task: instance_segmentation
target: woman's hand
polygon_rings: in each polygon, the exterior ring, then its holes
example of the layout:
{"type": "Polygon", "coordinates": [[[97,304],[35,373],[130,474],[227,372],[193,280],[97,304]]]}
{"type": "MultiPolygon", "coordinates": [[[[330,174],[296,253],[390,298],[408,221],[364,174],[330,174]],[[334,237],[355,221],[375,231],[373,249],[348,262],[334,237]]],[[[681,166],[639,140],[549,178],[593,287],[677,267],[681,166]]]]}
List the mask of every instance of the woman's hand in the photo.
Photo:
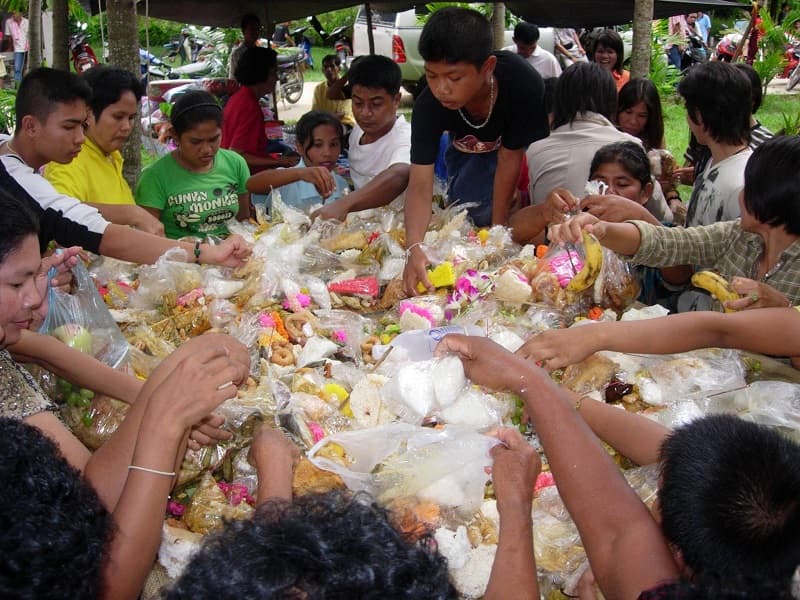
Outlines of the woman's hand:
{"type": "Polygon", "coordinates": [[[593,335],[595,325],[586,325],[567,329],[545,331],[534,336],[527,341],[516,351],[517,355],[534,362],[549,371],[580,362],[600,349],[596,340],[597,336],[593,335]]]}
{"type": "Polygon", "coordinates": [[[46,312],[46,300],[48,283],[56,288],[66,288],[62,291],[69,292],[69,287],[72,282],[72,267],[76,266],[82,255],[82,249],[77,246],[62,249],[61,252],[54,253],[42,259],[39,270],[36,276],[36,283],[38,291],[42,295],[44,302],[46,312]],[[49,271],[52,267],[56,267],[56,275],[48,282],[47,276],[49,271]]]}
{"type": "Polygon", "coordinates": [[[567,218],[567,214],[577,210],[579,206],[579,201],[570,191],[563,188],[556,188],[548,194],[543,204],[543,216],[548,224],[555,223],[561,223],[567,218]]]}
{"type": "Polygon", "coordinates": [[[736,310],[746,310],[758,308],[780,307],[785,308],[792,305],[791,301],[784,295],[770,285],[750,279],[741,277],[734,277],[731,281],[731,288],[744,297],[737,300],[727,301],[724,304],[725,308],[736,310]]]}
{"type": "Polygon", "coordinates": [[[330,197],[336,189],[336,184],[333,175],[329,169],[325,167],[316,166],[299,169],[301,179],[314,185],[321,197],[326,198],[330,197]]]}
{"type": "Polygon", "coordinates": [[[621,196],[609,194],[610,195],[592,195],[588,196],[581,201],[581,209],[601,220],[612,222],[623,222],[629,220],[650,220],[651,216],[645,207],[638,203],[621,196]]]}
{"type": "Polygon", "coordinates": [[[602,240],[605,234],[605,222],[587,212],[583,212],[569,219],[563,223],[552,226],[548,230],[548,237],[554,244],[565,243],[579,243],[582,239],[582,233],[584,229],[589,233],[593,233],[598,240],[602,240]]]}
{"type": "Polygon", "coordinates": [[[238,267],[244,264],[245,259],[249,257],[252,252],[252,247],[240,236],[236,234],[230,236],[217,246],[205,244],[203,250],[203,259],[205,263],[228,267],[238,267]]]}

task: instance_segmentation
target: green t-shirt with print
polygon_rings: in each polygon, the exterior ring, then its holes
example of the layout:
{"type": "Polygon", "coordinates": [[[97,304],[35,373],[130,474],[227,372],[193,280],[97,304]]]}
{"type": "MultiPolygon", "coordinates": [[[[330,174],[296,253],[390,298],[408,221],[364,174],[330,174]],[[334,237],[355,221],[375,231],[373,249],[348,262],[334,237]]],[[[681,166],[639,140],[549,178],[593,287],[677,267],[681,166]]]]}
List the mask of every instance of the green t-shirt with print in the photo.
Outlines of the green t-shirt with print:
{"type": "Polygon", "coordinates": [[[216,155],[213,168],[208,173],[191,173],[179,165],[171,154],[165,156],[143,171],[135,191],[135,200],[138,205],[161,210],[160,219],[164,225],[166,237],[173,239],[193,235],[204,237],[208,235],[227,235],[228,231],[225,222],[237,216],[239,209],[239,195],[245,193],[249,171],[245,160],[236,152],[220,149],[216,155]]]}

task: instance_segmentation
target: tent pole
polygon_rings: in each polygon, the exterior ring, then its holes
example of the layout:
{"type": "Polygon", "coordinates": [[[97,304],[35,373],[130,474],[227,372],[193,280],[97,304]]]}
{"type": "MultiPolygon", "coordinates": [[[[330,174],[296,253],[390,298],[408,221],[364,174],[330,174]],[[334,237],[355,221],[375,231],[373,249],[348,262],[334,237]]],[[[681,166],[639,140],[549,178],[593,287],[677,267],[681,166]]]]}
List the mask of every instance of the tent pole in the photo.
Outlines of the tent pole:
{"type": "Polygon", "coordinates": [[[372,23],[372,13],[370,3],[364,3],[364,7],[366,18],[366,25],[369,51],[370,56],[375,53],[374,40],[373,30],[372,23]]]}

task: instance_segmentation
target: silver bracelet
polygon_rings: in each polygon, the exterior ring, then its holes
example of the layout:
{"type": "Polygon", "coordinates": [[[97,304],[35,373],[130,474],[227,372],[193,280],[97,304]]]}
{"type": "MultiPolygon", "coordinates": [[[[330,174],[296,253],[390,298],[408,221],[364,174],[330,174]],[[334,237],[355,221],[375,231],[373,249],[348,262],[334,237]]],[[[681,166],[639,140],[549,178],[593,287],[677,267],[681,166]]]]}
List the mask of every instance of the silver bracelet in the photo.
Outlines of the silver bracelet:
{"type": "Polygon", "coordinates": [[[416,247],[421,246],[424,242],[420,241],[413,244],[406,248],[405,252],[406,258],[406,262],[410,258],[411,250],[416,247]]]}
{"type": "Polygon", "coordinates": [[[152,469],[136,465],[129,465],[127,470],[136,470],[153,474],[170,477],[175,477],[176,473],[175,472],[159,471],[161,470],[152,469]]]}

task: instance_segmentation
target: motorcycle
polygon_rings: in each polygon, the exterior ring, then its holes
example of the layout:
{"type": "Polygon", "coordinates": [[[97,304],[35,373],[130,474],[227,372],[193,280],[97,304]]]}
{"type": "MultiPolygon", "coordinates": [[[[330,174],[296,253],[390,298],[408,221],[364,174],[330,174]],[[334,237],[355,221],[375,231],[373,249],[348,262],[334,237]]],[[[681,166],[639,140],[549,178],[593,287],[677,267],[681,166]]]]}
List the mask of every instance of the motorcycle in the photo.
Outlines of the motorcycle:
{"type": "Polygon", "coordinates": [[[705,44],[699,36],[691,34],[687,36],[687,41],[686,48],[682,56],[681,65],[681,70],[683,74],[694,65],[704,63],[708,61],[708,53],[705,44]]]}
{"type": "Polygon", "coordinates": [[[87,27],[86,23],[78,24],[81,30],[69,36],[69,43],[74,69],[79,74],[99,64],[99,62],[93,50],[87,41],[88,35],[85,31],[87,27]]]}
{"type": "Polygon", "coordinates": [[[304,26],[290,32],[296,48],[302,48],[304,54],[303,61],[308,67],[312,69],[314,68],[313,59],[311,51],[312,46],[311,41],[306,35],[304,35],[309,26],[304,26]]]}
{"type": "Polygon", "coordinates": [[[787,90],[792,90],[800,81],[800,43],[794,43],[787,51],[786,55],[789,62],[786,70],[788,73],[787,90]]]}
{"type": "Polygon", "coordinates": [[[330,33],[329,39],[333,42],[334,52],[340,60],[342,65],[347,65],[347,59],[352,56],[352,43],[350,37],[345,33],[349,28],[349,26],[339,26],[330,33]]]}
{"type": "Polygon", "coordinates": [[[148,81],[152,79],[166,79],[171,68],[155,55],[140,47],[139,52],[139,56],[141,80],[144,85],[147,85],[148,81]]]}
{"type": "Polygon", "coordinates": [[[742,43],[742,34],[738,33],[728,33],[719,42],[716,47],[716,58],[718,61],[731,62],[735,54],[737,47],[742,43]]]}
{"type": "Polygon", "coordinates": [[[181,66],[197,61],[199,53],[203,48],[203,43],[193,38],[190,28],[184,28],[181,32],[180,38],[171,40],[163,45],[164,51],[164,59],[174,64],[179,57],[181,66]]]}
{"type": "Polygon", "coordinates": [[[278,66],[278,97],[283,99],[291,104],[297,103],[303,94],[304,80],[302,65],[305,59],[303,49],[290,47],[281,49],[278,52],[277,60],[278,66]]]}

